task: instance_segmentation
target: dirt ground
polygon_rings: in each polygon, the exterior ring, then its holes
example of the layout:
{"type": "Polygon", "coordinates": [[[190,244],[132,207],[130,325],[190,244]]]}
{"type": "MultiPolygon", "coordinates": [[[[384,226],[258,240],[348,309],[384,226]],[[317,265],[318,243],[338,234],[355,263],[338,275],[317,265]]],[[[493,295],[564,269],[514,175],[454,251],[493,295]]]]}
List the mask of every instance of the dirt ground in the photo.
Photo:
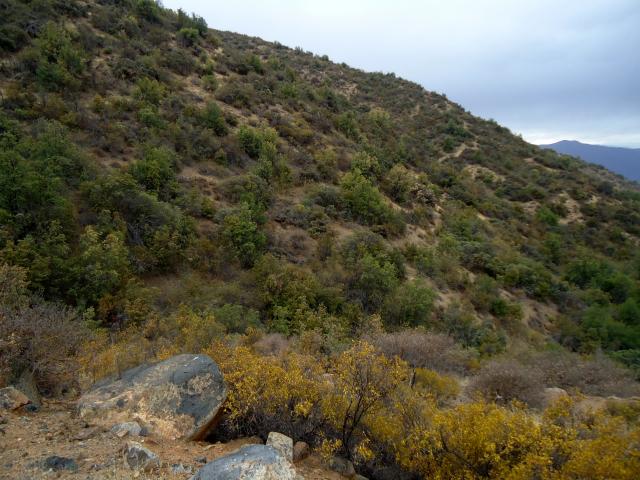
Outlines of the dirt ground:
{"type": "MultiPolygon", "coordinates": [[[[150,437],[120,438],[106,429],[88,424],[74,414],[74,404],[70,402],[46,402],[38,412],[31,413],[26,411],[10,412],[0,410],[0,479],[23,480],[58,478],[73,479],[187,479],[205,463],[232,452],[247,443],[261,443],[259,438],[240,439],[224,444],[219,443],[213,444],[203,442],[171,441],[150,437]],[[137,441],[160,457],[161,468],[148,473],[133,471],[124,464],[122,450],[127,441],[137,441]],[[52,455],[74,459],[77,465],[76,472],[47,470],[42,467],[43,460],[52,455]],[[175,473],[173,468],[183,467],[182,473],[175,473]]],[[[320,459],[314,454],[295,465],[297,472],[308,480],[318,480],[322,479],[337,480],[344,479],[340,475],[323,469],[320,459]]]]}

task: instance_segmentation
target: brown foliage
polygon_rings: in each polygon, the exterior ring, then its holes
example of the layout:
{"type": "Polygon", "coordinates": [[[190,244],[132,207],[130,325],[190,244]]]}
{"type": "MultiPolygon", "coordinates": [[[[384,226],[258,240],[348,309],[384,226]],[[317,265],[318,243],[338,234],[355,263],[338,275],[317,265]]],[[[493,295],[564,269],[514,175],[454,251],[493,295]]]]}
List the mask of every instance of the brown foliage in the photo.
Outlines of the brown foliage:
{"type": "Polygon", "coordinates": [[[469,386],[471,392],[482,394],[487,400],[494,401],[499,404],[506,404],[516,400],[534,407],[540,406],[543,399],[544,381],[542,372],[537,368],[520,364],[508,359],[493,361],[484,366],[481,372],[472,381],[469,386]]]}
{"type": "Polygon", "coordinates": [[[388,357],[397,356],[414,368],[424,368],[443,373],[452,373],[463,374],[467,372],[471,364],[472,354],[461,347],[448,335],[417,330],[406,330],[398,332],[377,334],[371,338],[371,342],[383,353],[388,357]]]}
{"type": "Polygon", "coordinates": [[[0,307],[0,385],[13,381],[25,371],[32,372],[39,390],[46,395],[58,395],[63,394],[77,387],[76,373],[78,368],[75,356],[78,349],[88,333],[72,310],[50,304],[40,303],[28,307],[12,308],[4,306],[0,307]]]}

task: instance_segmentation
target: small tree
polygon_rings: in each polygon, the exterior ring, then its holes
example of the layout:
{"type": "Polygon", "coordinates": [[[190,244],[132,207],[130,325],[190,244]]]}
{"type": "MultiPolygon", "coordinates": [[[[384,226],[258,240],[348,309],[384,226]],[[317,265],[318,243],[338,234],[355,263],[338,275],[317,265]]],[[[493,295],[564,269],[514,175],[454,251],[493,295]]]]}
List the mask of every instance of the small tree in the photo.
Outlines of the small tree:
{"type": "Polygon", "coordinates": [[[266,237],[264,233],[260,231],[259,227],[254,218],[254,214],[250,207],[247,203],[242,203],[240,207],[225,217],[223,221],[222,236],[224,242],[244,267],[251,267],[262,253],[266,244],[266,237]]]}
{"type": "Polygon", "coordinates": [[[326,416],[340,433],[341,446],[344,453],[348,458],[352,458],[356,440],[364,420],[369,416],[374,415],[403,381],[406,373],[405,363],[397,358],[392,360],[382,355],[378,354],[372,345],[366,342],[361,342],[356,344],[350,349],[339,355],[334,365],[335,377],[332,393],[325,397],[325,402],[323,408],[326,416]]]}

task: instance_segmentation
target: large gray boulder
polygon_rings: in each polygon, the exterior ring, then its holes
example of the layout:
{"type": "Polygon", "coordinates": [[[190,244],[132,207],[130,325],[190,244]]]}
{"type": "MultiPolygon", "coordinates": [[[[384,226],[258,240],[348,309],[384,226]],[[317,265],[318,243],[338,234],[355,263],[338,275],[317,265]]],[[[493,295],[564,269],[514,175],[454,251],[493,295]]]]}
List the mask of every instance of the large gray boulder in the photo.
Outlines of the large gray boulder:
{"type": "Polygon", "coordinates": [[[107,380],[96,384],[93,389],[81,397],[78,403],[79,415],[86,420],[95,422],[108,428],[115,424],[136,421],[147,429],[151,434],[170,439],[184,438],[190,440],[200,439],[207,435],[214,425],[217,414],[226,398],[227,390],[222,374],[215,362],[205,355],[182,354],[152,365],[142,365],[124,372],[120,379],[107,380]]]}
{"type": "Polygon", "coordinates": [[[267,445],[246,445],[233,453],[215,460],[205,465],[190,480],[293,480],[300,479],[290,462],[281,455],[274,447],[267,445]]]}

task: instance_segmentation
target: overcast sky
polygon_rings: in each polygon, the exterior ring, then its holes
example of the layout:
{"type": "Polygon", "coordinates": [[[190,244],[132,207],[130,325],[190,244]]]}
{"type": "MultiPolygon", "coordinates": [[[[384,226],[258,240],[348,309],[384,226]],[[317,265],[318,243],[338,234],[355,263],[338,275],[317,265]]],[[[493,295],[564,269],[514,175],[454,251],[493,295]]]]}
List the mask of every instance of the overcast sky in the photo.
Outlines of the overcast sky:
{"type": "Polygon", "coordinates": [[[394,72],[398,75],[421,84],[428,89],[443,93],[473,113],[486,118],[493,118],[533,143],[545,143],[566,139],[610,145],[640,147],[640,0],[269,0],[204,1],[186,0],[163,0],[166,7],[194,12],[204,17],[212,28],[243,33],[311,51],[368,71],[394,72]]]}

